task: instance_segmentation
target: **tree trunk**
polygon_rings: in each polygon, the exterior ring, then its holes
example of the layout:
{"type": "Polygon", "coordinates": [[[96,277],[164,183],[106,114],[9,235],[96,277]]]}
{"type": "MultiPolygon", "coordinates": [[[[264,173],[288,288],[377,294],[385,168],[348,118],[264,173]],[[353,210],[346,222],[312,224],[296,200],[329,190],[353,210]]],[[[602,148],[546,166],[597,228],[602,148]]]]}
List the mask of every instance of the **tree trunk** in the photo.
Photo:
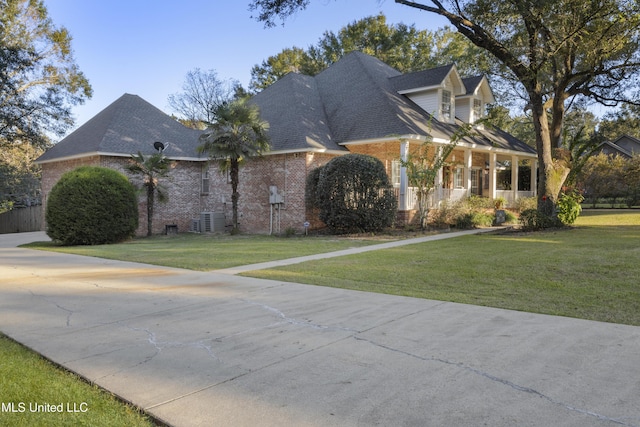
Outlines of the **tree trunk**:
{"type": "Polygon", "coordinates": [[[147,188],[147,236],[152,236],[152,229],[153,213],[154,207],[155,191],[154,187],[149,185],[147,188]]]}
{"type": "Polygon", "coordinates": [[[536,145],[538,157],[539,171],[538,175],[539,179],[538,184],[538,210],[553,219],[557,219],[557,213],[556,206],[562,186],[570,171],[568,164],[563,157],[554,158],[554,151],[551,132],[542,96],[534,90],[529,92],[532,110],[533,122],[536,133],[536,145]]]}
{"type": "Polygon", "coordinates": [[[238,213],[238,201],[240,196],[237,190],[238,186],[239,176],[239,164],[237,159],[230,159],[230,174],[232,190],[232,227],[231,234],[239,234],[238,213]]]}

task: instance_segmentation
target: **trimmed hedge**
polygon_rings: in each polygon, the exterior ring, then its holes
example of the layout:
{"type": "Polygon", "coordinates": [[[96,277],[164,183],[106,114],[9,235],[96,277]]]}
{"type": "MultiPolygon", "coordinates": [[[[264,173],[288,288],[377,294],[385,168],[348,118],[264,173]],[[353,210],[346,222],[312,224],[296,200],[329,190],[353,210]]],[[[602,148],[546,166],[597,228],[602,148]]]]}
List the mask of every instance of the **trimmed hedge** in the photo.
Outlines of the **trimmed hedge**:
{"type": "Polygon", "coordinates": [[[46,211],[47,233],[50,238],[65,245],[95,245],[123,241],[133,236],[138,226],[138,210],[135,189],[124,175],[114,170],[100,167],[84,166],[64,174],[54,186],[48,198],[46,211]]]}
{"type": "Polygon", "coordinates": [[[392,225],[395,219],[397,210],[397,202],[384,167],[381,161],[371,156],[359,154],[348,154],[333,159],[319,170],[311,173],[307,181],[307,196],[308,206],[312,205],[319,209],[319,217],[325,224],[335,232],[339,233],[379,231],[392,225]]]}

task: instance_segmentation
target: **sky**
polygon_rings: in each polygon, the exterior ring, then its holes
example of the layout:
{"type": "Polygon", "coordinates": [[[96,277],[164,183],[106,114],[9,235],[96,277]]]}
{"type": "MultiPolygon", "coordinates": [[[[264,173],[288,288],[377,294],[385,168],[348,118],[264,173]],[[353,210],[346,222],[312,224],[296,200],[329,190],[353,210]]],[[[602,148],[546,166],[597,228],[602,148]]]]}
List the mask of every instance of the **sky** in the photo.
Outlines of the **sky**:
{"type": "Polygon", "coordinates": [[[343,27],[362,18],[384,13],[388,24],[402,23],[433,31],[446,25],[443,19],[407,6],[398,5],[392,0],[312,0],[309,7],[288,18],[283,26],[279,24],[273,28],[264,28],[264,24],[253,19],[248,8],[249,0],[183,0],[179,2],[162,0],[43,0],[49,15],[56,27],[63,26],[70,32],[77,65],[89,80],[93,90],[93,97],[72,110],[77,123],[70,131],[83,124],[125,93],[138,95],[166,113],[172,113],[167,101],[170,94],[180,93],[187,73],[193,69],[215,70],[220,80],[235,79],[247,89],[252,67],[286,48],[296,46],[304,49],[317,43],[325,31],[338,31],[343,27]]]}

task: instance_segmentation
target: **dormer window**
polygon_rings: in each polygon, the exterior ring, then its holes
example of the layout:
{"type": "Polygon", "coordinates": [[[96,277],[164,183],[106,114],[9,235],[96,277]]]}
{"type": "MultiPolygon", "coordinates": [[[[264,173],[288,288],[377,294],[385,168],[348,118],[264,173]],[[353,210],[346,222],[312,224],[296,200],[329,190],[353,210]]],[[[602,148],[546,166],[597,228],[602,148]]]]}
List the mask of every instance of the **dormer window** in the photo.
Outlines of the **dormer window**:
{"type": "Polygon", "coordinates": [[[482,106],[482,101],[479,99],[475,99],[474,97],[473,102],[473,121],[475,121],[481,119],[483,115],[482,106]]]}
{"type": "Polygon", "coordinates": [[[443,121],[451,121],[451,107],[452,109],[451,100],[451,91],[447,90],[442,90],[442,96],[440,112],[441,117],[443,121]]]}

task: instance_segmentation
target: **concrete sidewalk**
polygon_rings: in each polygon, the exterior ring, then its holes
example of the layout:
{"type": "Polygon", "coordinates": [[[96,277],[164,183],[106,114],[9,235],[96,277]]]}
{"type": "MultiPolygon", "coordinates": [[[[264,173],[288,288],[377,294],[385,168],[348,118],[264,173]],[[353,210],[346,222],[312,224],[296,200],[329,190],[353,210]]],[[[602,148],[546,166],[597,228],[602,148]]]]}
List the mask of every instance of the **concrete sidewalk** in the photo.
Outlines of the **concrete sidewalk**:
{"type": "Polygon", "coordinates": [[[495,227],[491,228],[477,229],[435,234],[422,237],[397,240],[378,244],[330,252],[266,262],[233,267],[224,269],[219,269],[214,271],[215,273],[228,274],[232,275],[250,271],[266,269],[283,266],[297,264],[313,260],[332,258],[391,248],[428,242],[458,237],[460,236],[498,231],[508,227],[495,227]]]}
{"type": "Polygon", "coordinates": [[[8,335],[175,426],[392,426],[559,426],[640,426],[640,328],[636,327],[533,314],[466,305],[247,278],[225,274],[199,272],[14,248],[4,240],[20,238],[0,236],[0,330],[8,335]]]}

